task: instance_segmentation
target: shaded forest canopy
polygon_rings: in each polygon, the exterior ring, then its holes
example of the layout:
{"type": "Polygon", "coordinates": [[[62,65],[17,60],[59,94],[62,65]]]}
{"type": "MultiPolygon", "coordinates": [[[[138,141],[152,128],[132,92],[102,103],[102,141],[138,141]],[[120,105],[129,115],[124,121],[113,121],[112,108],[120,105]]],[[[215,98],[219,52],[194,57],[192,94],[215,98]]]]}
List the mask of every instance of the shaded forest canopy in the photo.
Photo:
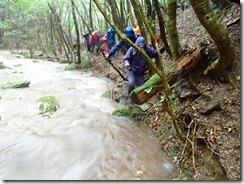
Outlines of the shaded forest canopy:
{"type": "MultiPolygon", "coordinates": [[[[146,57],[149,65],[149,77],[157,75],[157,81],[147,86],[147,94],[138,88],[134,91],[139,101],[143,99],[149,106],[147,113],[149,120],[143,119],[158,135],[162,148],[179,167],[176,173],[171,179],[208,180],[240,180],[240,174],[240,43],[240,0],[211,0],[207,1],[197,0],[123,0],[89,0],[85,1],[69,0],[20,0],[16,1],[2,0],[0,4],[0,47],[9,49],[14,52],[22,52],[32,58],[40,57],[59,62],[64,59],[78,69],[84,69],[87,61],[91,71],[98,76],[105,76],[111,79],[119,88],[122,82],[118,73],[114,70],[110,71],[108,61],[101,55],[87,53],[86,43],[83,35],[98,28],[104,34],[111,25],[117,33],[117,42],[119,37],[136,48],[123,34],[124,30],[127,26],[140,27],[141,33],[152,46],[156,49],[163,45],[167,51],[157,60],[151,60],[145,53],[141,53],[146,57]],[[111,72],[104,74],[104,71],[111,72]],[[156,39],[160,37],[160,42],[156,39]],[[195,52],[198,47],[199,52],[195,52]],[[180,66],[181,70],[176,70],[180,66]]],[[[113,65],[120,70],[125,48],[113,58],[113,65]]],[[[113,98],[121,95],[121,90],[114,91],[113,98]]],[[[105,48],[98,48],[101,52],[105,48]]]]}

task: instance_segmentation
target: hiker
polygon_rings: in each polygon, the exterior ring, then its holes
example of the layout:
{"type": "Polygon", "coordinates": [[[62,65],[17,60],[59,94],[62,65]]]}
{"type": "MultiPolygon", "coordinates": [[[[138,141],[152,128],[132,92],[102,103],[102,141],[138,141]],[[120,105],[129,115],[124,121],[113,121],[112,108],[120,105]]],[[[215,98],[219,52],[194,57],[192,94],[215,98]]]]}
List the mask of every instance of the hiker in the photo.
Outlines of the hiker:
{"type": "MultiPolygon", "coordinates": [[[[129,70],[128,83],[128,95],[130,95],[131,91],[136,87],[140,86],[144,84],[144,74],[148,69],[148,64],[144,56],[138,52],[135,48],[131,47],[130,47],[128,51],[126,53],[123,60],[125,68],[129,70]]],[[[153,48],[146,45],[146,42],[144,37],[140,36],[141,37],[138,37],[135,43],[138,47],[143,48],[150,58],[154,58],[158,56],[157,52],[158,51],[153,48]]],[[[163,53],[165,50],[165,48],[163,47],[161,48],[160,49],[160,53],[163,53]]]]}
{"type": "Polygon", "coordinates": [[[109,47],[108,49],[111,50],[112,48],[116,43],[115,37],[116,33],[114,29],[112,29],[114,28],[110,26],[107,32],[106,40],[108,41],[109,47]]]}
{"type": "Polygon", "coordinates": [[[115,38],[115,31],[111,26],[106,33],[104,35],[102,39],[104,47],[104,53],[106,57],[109,53],[109,52],[111,49],[115,44],[116,43],[115,38]]]}
{"type": "MultiPolygon", "coordinates": [[[[130,48],[130,45],[121,39],[120,39],[118,43],[112,48],[106,56],[108,58],[112,57],[123,45],[125,45],[127,50],[130,48]]],[[[135,43],[136,39],[141,35],[136,34],[133,29],[132,27],[126,27],[125,32],[124,32],[127,37],[134,43],[135,43]]]]}
{"type": "Polygon", "coordinates": [[[96,54],[99,54],[99,49],[102,44],[102,42],[101,37],[103,36],[100,32],[99,30],[94,30],[90,36],[89,34],[89,42],[90,52],[94,53],[93,52],[96,45],[97,47],[96,54]]]}

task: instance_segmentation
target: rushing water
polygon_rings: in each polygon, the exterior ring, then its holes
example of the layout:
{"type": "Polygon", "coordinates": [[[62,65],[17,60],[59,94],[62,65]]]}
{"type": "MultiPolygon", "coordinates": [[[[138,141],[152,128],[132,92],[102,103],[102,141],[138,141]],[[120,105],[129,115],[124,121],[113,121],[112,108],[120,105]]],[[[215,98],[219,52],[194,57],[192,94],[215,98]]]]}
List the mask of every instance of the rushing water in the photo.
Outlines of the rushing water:
{"type": "Polygon", "coordinates": [[[161,150],[154,133],[147,127],[128,120],[120,119],[112,116],[111,114],[118,104],[106,98],[102,98],[101,95],[110,88],[109,82],[104,79],[100,79],[93,77],[88,74],[83,74],[79,71],[63,71],[66,65],[40,60],[36,64],[30,59],[18,58],[6,51],[0,51],[0,61],[10,68],[0,70],[0,87],[8,82],[13,82],[23,80],[31,80],[29,88],[9,89],[0,89],[0,180],[135,180],[139,179],[144,180],[166,180],[172,174],[174,167],[170,162],[166,160],[161,150]],[[39,104],[36,99],[49,95],[54,96],[58,99],[60,106],[56,112],[49,117],[39,115],[39,104]]]}

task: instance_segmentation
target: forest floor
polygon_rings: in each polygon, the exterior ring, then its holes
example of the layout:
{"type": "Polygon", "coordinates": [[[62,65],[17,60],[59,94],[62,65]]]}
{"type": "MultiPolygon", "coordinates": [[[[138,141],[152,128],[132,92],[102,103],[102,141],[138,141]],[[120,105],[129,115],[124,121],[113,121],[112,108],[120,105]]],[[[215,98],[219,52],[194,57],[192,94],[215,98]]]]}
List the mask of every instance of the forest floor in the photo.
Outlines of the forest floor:
{"type": "MultiPolygon", "coordinates": [[[[182,133],[188,138],[186,142],[181,142],[176,133],[169,115],[165,112],[159,99],[163,92],[161,92],[153,97],[147,102],[149,108],[146,112],[150,120],[147,124],[155,131],[162,146],[162,150],[167,154],[169,159],[173,161],[179,167],[175,174],[168,180],[240,180],[241,173],[240,150],[241,134],[240,89],[241,63],[240,58],[240,6],[233,4],[219,13],[221,22],[228,31],[235,46],[236,57],[232,71],[230,73],[231,83],[222,83],[208,75],[204,75],[203,72],[209,63],[200,64],[201,66],[196,67],[190,74],[181,79],[177,86],[175,111],[178,116],[178,126],[181,127],[182,133]]],[[[218,56],[218,51],[212,39],[200,23],[191,7],[190,7],[177,16],[177,26],[180,43],[183,49],[190,50],[200,44],[204,44],[215,51],[210,57],[218,56]]],[[[113,99],[117,100],[124,90],[122,80],[118,74],[100,55],[92,58],[95,62],[89,70],[96,76],[109,78],[114,84],[113,99]]],[[[114,65],[122,71],[123,70],[123,55],[119,53],[114,56],[112,61],[114,65]]],[[[166,52],[163,55],[163,61],[167,67],[170,62],[166,52]]]]}

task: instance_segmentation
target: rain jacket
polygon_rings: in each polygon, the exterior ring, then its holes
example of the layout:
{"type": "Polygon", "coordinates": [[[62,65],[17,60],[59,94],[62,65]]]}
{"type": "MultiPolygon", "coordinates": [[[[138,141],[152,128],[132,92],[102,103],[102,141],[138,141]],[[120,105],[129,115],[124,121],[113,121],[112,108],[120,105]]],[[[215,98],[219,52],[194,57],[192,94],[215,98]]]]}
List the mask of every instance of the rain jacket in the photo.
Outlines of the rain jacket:
{"type": "Polygon", "coordinates": [[[107,32],[106,38],[109,44],[109,49],[111,49],[115,44],[116,43],[115,38],[115,34],[116,34],[115,30],[111,27],[110,27],[107,32]]]}
{"type": "MultiPolygon", "coordinates": [[[[125,45],[127,50],[130,48],[130,45],[121,39],[120,39],[118,43],[109,51],[109,57],[113,56],[123,45],[125,45]]],[[[135,36],[133,37],[128,37],[134,44],[136,40],[140,35],[136,34],[135,34],[135,36]]]]}
{"type": "Polygon", "coordinates": [[[98,44],[100,41],[101,34],[100,34],[99,30],[96,30],[92,32],[92,35],[90,35],[89,40],[89,45],[92,46],[98,44]]]}
{"type": "MultiPolygon", "coordinates": [[[[134,72],[139,75],[145,74],[144,73],[145,71],[149,69],[148,68],[147,62],[144,56],[138,52],[135,48],[131,47],[130,48],[127,52],[124,58],[124,64],[129,63],[130,65],[130,70],[134,72]]],[[[136,45],[143,48],[150,58],[154,58],[158,56],[157,51],[154,49],[146,45],[146,43],[145,38],[141,36],[136,40],[135,45],[136,45]]],[[[162,48],[160,50],[161,53],[165,51],[164,50],[166,49],[162,48]]]]}
{"type": "MultiPolygon", "coordinates": [[[[130,47],[123,59],[124,63],[124,65],[127,63],[131,64],[130,65],[129,72],[129,76],[128,81],[129,79],[129,85],[134,86],[139,86],[143,84],[144,82],[144,74],[148,69],[148,65],[145,57],[136,50],[135,48],[131,47],[130,47]]],[[[146,45],[146,42],[144,37],[140,36],[140,38],[139,36],[134,44],[142,48],[143,48],[150,58],[154,58],[158,56],[157,52],[158,51],[146,45]]],[[[162,53],[166,50],[165,49],[163,46],[160,50],[161,54],[162,53]]]]}

